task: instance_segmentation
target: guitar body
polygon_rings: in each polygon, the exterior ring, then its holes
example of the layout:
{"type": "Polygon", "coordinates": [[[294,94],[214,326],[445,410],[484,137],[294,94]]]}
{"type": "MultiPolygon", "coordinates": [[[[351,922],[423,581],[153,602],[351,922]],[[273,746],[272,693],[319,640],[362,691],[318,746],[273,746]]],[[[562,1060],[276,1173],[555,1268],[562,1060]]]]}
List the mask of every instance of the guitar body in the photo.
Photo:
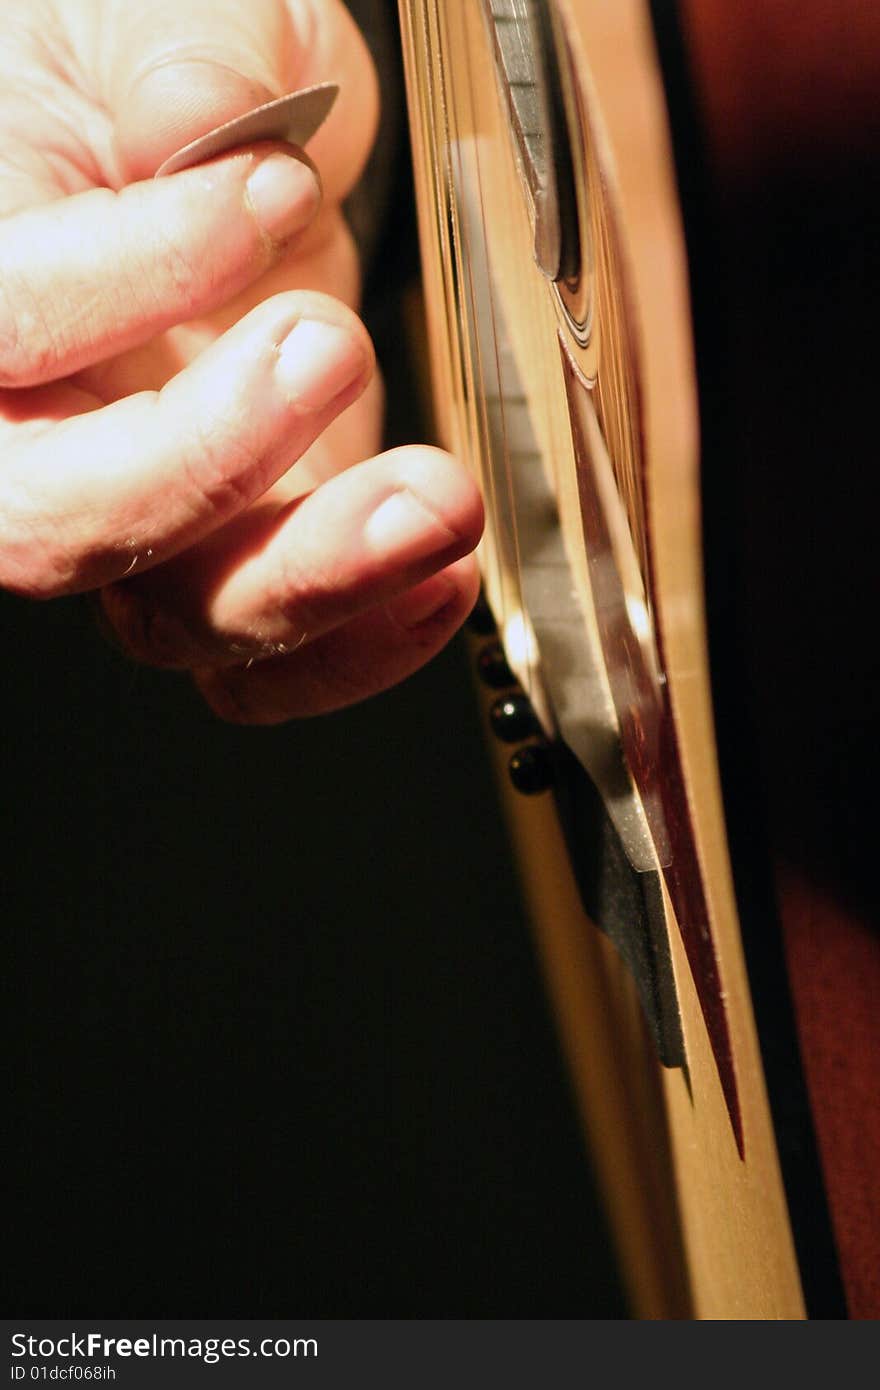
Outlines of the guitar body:
{"type": "MultiPolygon", "coordinates": [[[[768,76],[765,119],[741,92],[753,42],[767,44],[767,30],[715,3],[672,8],[639,0],[483,0],[457,6],[401,0],[402,19],[435,399],[442,440],[471,463],[483,485],[489,524],[483,559],[486,592],[510,670],[484,654],[494,721],[539,790],[554,772],[555,791],[509,798],[512,830],[592,1154],[637,1317],[792,1318],[813,1315],[841,1315],[836,1262],[806,1107],[790,997],[765,948],[781,900],[791,963],[811,957],[796,924],[847,916],[819,907],[798,864],[771,880],[783,852],[771,825],[782,803],[765,795],[763,702],[731,691],[731,671],[754,672],[773,640],[741,642],[762,602],[754,584],[743,611],[741,580],[752,554],[737,528],[742,494],[730,499],[731,446],[741,447],[751,363],[731,359],[725,293],[712,294],[712,273],[733,249],[718,232],[743,186],[751,198],[794,144],[791,115],[768,76]],[[757,938],[762,995],[745,957],[757,938]],[[774,1087],[789,1101],[783,1137],[774,1087]],[[831,1272],[818,1282],[808,1266],[816,1261],[831,1272]]],[[[845,929],[848,958],[868,980],[877,941],[852,908],[845,929]]],[[[842,1192],[873,1193],[849,1149],[842,1192]]],[[[850,1309],[867,1316],[870,1277],[851,1276],[850,1309]]],[[[873,1240],[864,1205],[845,1219],[873,1240]]],[[[863,1046],[870,1041],[871,1010],[858,1007],[863,1046]]],[[[752,440],[751,481],[767,455],[752,440]]],[[[873,1267],[863,1239],[852,1266],[873,1267]]],[[[787,6],[757,7],[765,21],[787,6]]]]}

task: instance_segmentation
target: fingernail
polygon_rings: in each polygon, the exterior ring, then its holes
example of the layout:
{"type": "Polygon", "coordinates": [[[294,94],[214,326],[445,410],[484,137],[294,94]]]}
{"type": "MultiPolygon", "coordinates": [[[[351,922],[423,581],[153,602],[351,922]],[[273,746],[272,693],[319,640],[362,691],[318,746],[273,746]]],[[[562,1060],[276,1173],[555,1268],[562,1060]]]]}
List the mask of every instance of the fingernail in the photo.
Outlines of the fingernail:
{"type": "Polygon", "coordinates": [[[378,553],[389,557],[393,556],[398,563],[408,563],[424,558],[453,546],[460,538],[408,489],[404,489],[393,493],[380,504],[368,519],[364,527],[364,538],[369,547],[378,553]]]}
{"type": "Polygon", "coordinates": [[[407,629],[415,628],[436,617],[450,604],[457,594],[457,587],[453,581],[444,575],[436,575],[409,591],[397,597],[387,605],[387,610],[400,625],[407,629]]]}
{"type": "Polygon", "coordinates": [[[265,233],[274,241],[284,241],[307,225],[316,212],[321,199],[321,188],[316,174],[308,164],[292,153],[275,151],[262,160],[250,176],[246,185],[247,196],[258,222],[265,233]]]}
{"type": "Polygon", "coordinates": [[[302,406],[313,411],[325,408],[360,377],[366,376],[368,361],[360,336],[348,328],[322,321],[302,318],[279,347],[276,372],[282,386],[302,406]]]}

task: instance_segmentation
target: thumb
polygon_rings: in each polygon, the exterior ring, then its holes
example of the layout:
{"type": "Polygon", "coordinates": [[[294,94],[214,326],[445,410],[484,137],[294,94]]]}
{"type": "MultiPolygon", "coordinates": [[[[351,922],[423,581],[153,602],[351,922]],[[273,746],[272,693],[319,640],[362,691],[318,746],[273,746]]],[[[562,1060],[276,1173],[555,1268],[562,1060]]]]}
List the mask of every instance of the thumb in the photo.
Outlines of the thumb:
{"type": "Polygon", "coordinates": [[[378,80],[366,45],[342,0],[154,0],[149,4],[114,5],[115,18],[108,40],[109,61],[103,88],[116,127],[118,164],[124,182],[151,177],[165,159],[217,126],[292,90],[330,81],[340,88],[339,98],[308,149],[320,170],[326,201],[341,202],[360,176],[376,133],[379,104],[378,80]]]}
{"type": "Polygon", "coordinates": [[[124,177],[130,181],[150,177],[167,157],[216,126],[288,91],[296,83],[295,58],[298,47],[286,5],[277,0],[153,0],[153,4],[116,6],[116,19],[110,45],[109,99],[115,118],[118,157],[124,177]]]}

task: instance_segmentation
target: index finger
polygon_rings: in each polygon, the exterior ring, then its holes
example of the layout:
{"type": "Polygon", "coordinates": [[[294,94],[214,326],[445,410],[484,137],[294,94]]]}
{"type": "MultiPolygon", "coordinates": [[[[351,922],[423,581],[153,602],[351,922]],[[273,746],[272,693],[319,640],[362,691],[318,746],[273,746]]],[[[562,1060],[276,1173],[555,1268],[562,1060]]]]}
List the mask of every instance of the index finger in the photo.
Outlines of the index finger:
{"type": "Polygon", "coordinates": [[[117,580],[134,567],[152,568],[225,524],[270,487],[329,424],[363,389],[372,371],[372,348],[363,326],[349,310],[324,296],[302,292],[276,296],[257,307],[157,392],[144,392],[77,414],[69,384],[0,395],[0,408],[8,417],[7,447],[0,474],[0,585],[36,599],[83,591],[117,580]]]}

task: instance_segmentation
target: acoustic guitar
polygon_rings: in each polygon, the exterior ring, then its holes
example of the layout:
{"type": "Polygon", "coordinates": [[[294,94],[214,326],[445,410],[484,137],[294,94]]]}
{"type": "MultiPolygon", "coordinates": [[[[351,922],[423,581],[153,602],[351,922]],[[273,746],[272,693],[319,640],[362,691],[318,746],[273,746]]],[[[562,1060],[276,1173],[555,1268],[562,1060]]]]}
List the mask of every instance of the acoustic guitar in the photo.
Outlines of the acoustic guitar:
{"type": "Polygon", "coordinates": [[[857,0],[678,0],[400,0],[434,399],[442,442],[469,462],[482,483],[489,523],[481,554],[486,602],[475,614],[480,672],[500,763],[509,768],[511,821],[552,998],[636,1318],[872,1317],[880,1314],[880,1117],[873,1078],[880,1056],[872,821],[857,814],[859,785],[876,787],[870,474],[868,255],[876,181],[880,11],[857,0]]]}

